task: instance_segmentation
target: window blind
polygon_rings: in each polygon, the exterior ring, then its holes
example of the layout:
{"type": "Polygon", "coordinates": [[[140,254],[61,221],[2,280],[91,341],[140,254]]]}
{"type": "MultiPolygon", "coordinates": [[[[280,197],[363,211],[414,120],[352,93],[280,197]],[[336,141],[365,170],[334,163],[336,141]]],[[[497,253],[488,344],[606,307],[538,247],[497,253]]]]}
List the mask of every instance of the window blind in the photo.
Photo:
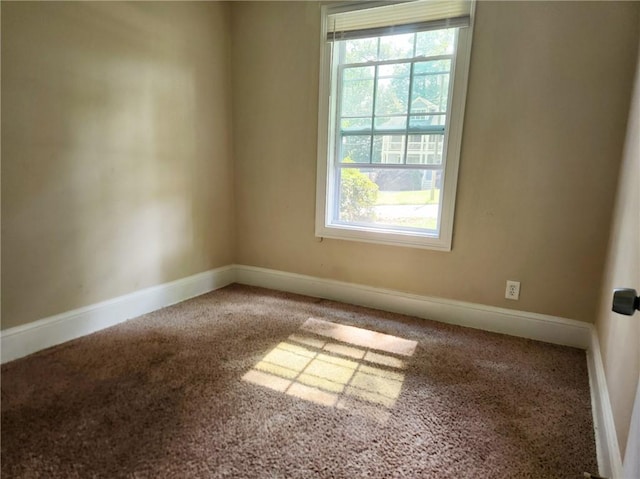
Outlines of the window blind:
{"type": "Polygon", "coordinates": [[[377,2],[366,3],[362,2],[348,7],[338,7],[328,11],[327,22],[327,41],[364,38],[445,28],[466,27],[470,25],[472,2],[468,0],[415,0],[406,2],[392,4],[377,2]]]}

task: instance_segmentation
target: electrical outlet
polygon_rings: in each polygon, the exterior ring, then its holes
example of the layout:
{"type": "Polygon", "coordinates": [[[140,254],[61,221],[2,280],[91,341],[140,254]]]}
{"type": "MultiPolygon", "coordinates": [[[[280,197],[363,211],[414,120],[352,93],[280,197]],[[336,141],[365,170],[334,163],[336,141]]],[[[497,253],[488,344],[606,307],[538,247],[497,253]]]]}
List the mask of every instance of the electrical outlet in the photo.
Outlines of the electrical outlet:
{"type": "Polygon", "coordinates": [[[512,281],[508,280],[506,283],[506,287],[505,298],[512,300],[518,300],[520,291],[520,282],[516,281],[512,281]]]}

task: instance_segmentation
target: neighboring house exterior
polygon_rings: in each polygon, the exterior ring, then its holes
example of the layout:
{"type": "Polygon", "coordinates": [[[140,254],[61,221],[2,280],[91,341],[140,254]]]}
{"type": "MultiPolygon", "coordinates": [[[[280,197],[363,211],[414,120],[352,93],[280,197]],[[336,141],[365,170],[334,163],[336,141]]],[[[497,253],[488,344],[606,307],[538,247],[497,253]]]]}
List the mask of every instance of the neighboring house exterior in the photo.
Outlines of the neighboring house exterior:
{"type": "MultiPolygon", "coordinates": [[[[444,138],[444,124],[441,132],[437,131],[426,134],[410,134],[406,143],[407,151],[406,164],[441,164],[443,152],[444,138]]],[[[427,127],[439,125],[443,115],[439,113],[443,110],[437,105],[419,96],[412,102],[411,111],[411,119],[419,121],[427,127]],[[414,114],[424,112],[424,116],[414,114]]],[[[381,163],[398,164],[403,162],[405,143],[405,135],[385,135],[382,140],[381,153],[381,163]]],[[[427,170],[423,171],[422,189],[438,188],[441,176],[440,170],[427,170]]],[[[398,117],[397,122],[403,122],[407,120],[403,117],[398,117]]],[[[393,119],[386,124],[392,126],[393,119]]],[[[405,126],[398,125],[399,129],[405,126]]]]}

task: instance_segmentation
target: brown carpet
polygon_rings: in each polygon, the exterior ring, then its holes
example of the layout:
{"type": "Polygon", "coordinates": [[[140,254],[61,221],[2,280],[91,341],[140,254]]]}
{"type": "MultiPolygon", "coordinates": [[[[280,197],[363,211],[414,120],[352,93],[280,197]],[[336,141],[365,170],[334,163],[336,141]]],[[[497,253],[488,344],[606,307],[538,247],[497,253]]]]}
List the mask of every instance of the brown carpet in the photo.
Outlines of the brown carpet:
{"type": "Polygon", "coordinates": [[[253,478],[363,477],[492,478],[581,478],[583,471],[597,471],[585,351],[432,322],[328,301],[238,285],[234,285],[2,366],[1,472],[3,478],[116,478],[199,478],[222,477],[253,478]]]}

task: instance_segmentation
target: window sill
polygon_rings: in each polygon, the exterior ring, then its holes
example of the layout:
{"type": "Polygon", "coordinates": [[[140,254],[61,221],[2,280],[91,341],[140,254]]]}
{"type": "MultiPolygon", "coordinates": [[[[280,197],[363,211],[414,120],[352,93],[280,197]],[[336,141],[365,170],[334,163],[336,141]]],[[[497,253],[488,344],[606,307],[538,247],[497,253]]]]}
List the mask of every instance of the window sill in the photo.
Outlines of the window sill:
{"type": "Polygon", "coordinates": [[[377,244],[425,249],[440,251],[451,251],[451,239],[428,234],[406,233],[395,231],[391,231],[379,230],[348,226],[328,225],[317,225],[315,235],[317,237],[370,243],[377,244]]]}

